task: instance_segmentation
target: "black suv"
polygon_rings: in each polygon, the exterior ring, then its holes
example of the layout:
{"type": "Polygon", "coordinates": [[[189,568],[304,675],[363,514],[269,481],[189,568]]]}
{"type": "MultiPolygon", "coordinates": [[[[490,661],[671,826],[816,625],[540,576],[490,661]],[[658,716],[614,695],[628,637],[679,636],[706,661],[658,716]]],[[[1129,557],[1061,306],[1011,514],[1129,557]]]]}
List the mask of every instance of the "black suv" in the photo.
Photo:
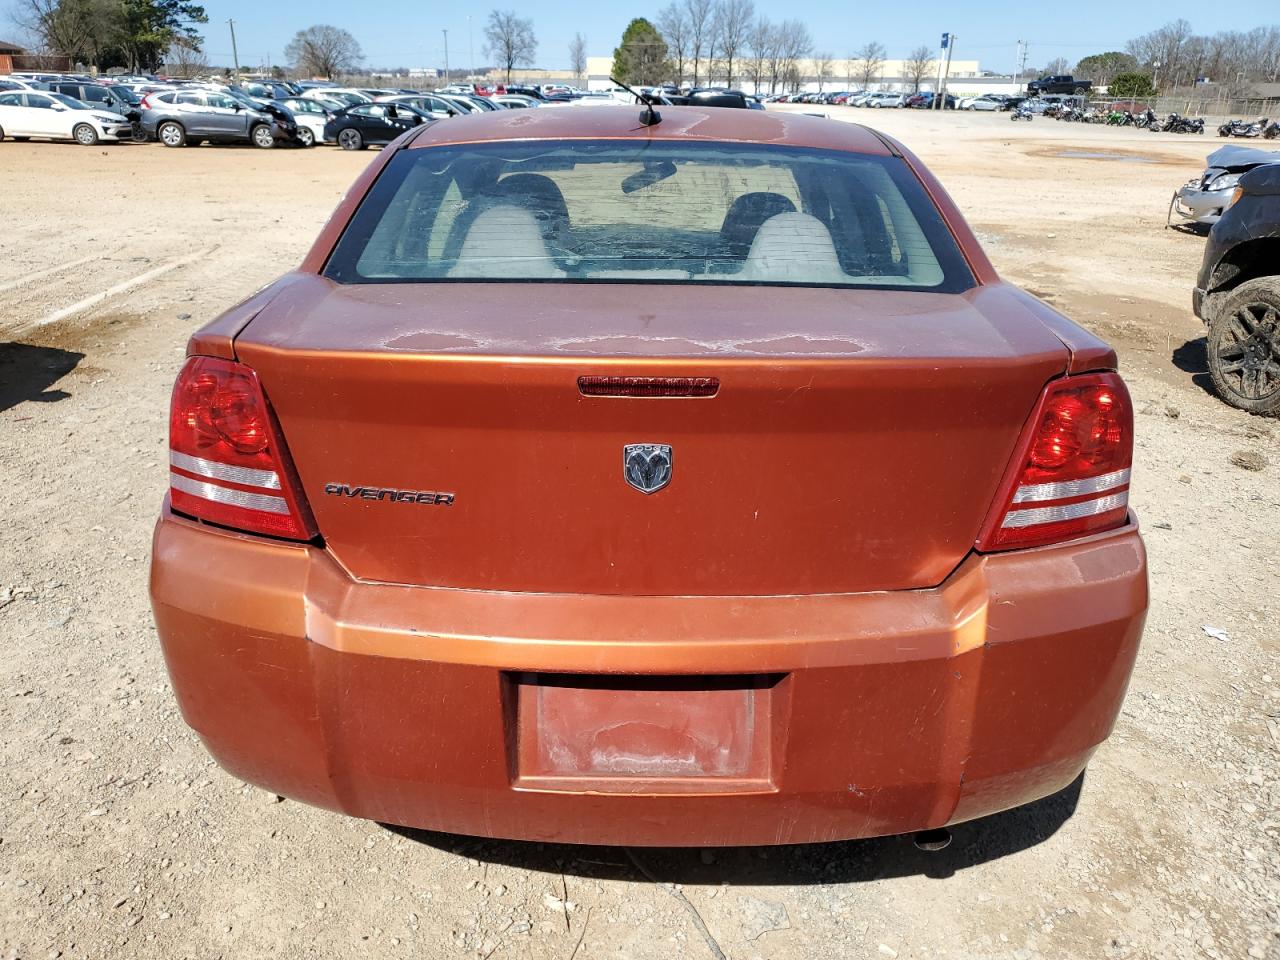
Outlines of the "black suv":
{"type": "Polygon", "coordinates": [[[1215,388],[1228,403],[1254,414],[1280,415],[1280,161],[1259,166],[1240,176],[1235,198],[1211,229],[1193,298],[1193,310],[1208,325],[1207,347],[1209,372],[1215,388]]]}

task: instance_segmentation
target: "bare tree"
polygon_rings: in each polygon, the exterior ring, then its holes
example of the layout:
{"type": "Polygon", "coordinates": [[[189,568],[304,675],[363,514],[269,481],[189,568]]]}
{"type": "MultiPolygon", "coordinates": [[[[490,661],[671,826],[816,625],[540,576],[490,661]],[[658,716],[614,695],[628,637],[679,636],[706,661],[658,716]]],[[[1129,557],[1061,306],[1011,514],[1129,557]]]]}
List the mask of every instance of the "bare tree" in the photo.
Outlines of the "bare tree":
{"type": "Polygon", "coordinates": [[[746,49],[749,55],[746,72],[754,87],[754,92],[760,94],[764,79],[768,74],[768,61],[773,44],[773,28],[768,19],[762,16],[752,23],[746,35],[746,49]]]}
{"type": "Polygon", "coordinates": [[[740,60],[745,47],[749,46],[748,37],[753,28],[755,9],[753,0],[720,0],[718,17],[719,25],[719,49],[724,62],[724,72],[727,86],[733,87],[735,77],[735,66],[740,66],[740,60]]]}
{"type": "Polygon", "coordinates": [[[925,77],[932,73],[936,68],[932,50],[928,45],[920,45],[913,50],[904,64],[905,79],[911,80],[913,93],[918,93],[925,77]]]}
{"type": "Polygon", "coordinates": [[[690,57],[690,30],[688,16],[683,5],[674,1],[660,11],[655,24],[666,42],[669,56],[674,62],[676,74],[675,78],[677,86],[683,83],[686,65],[690,57]]]}
{"type": "Polygon", "coordinates": [[[713,22],[713,0],[683,0],[689,32],[689,46],[692,62],[692,85],[697,88],[699,81],[701,64],[708,52],[708,46],[711,46],[713,22]]]}
{"type": "Polygon", "coordinates": [[[1132,40],[1126,46],[1126,51],[1135,57],[1143,67],[1153,68],[1159,62],[1160,70],[1170,76],[1178,72],[1182,64],[1185,45],[1192,35],[1190,23],[1184,19],[1179,19],[1132,40]]]}
{"type": "Polygon", "coordinates": [[[517,17],[514,11],[504,11],[492,10],[485,28],[487,54],[494,58],[505,71],[506,81],[510,83],[512,70],[516,65],[532,65],[537,49],[537,43],[531,19],[517,17]]]}
{"type": "Polygon", "coordinates": [[[875,41],[870,41],[854,53],[857,61],[857,74],[864,89],[869,88],[874,80],[879,76],[884,64],[886,51],[883,45],[875,41]]]}
{"type": "Polygon", "coordinates": [[[1062,57],[1057,57],[1049,62],[1045,68],[1048,75],[1066,75],[1070,68],[1070,61],[1062,57]]]}
{"type": "Polygon", "coordinates": [[[165,67],[168,75],[186,79],[190,79],[208,72],[210,66],[206,55],[200,50],[187,43],[175,41],[171,44],[165,57],[165,67]]]}
{"type": "Polygon", "coordinates": [[[818,84],[818,92],[822,92],[827,81],[831,79],[834,73],[833,68],[834,56],[829,52],[820,52],[815,54],[814,63],[816,77],[818,84]]]}
{"type": "Polygon", "coordinates": [[[106,0],[20,0],[12,13],[15,24],[31,35],[45,53],[65,56],[79,62],[97,63],[99,52],[118,38],[118,19],[106,0]]]}
{"type": "Polygon", "coordinates": [[[793,91],[798,89],[803,80],[800,65],[801,60],[809,55],[813,47],[811,35],[808,28],[801,20],[792,20],[782,21],[778,29],[778,41],[781,52],[782,70],[788,84],[793,91]]]}
{"type": "Polygon", "coordinates": [[[587,64],[587,41],[583,34],[577,32],[569,46],[570,66],[575,76],[580,80],[585,76],[587,64]]]}
{"type": "Polygon", "coordinates": [[[364,58],[359,43],[348,31],[329,25],[322,24],[309,27],[298,32],[285,48],[285,56],[297,72],[302,75],[334,79],[354,71],[364,58]]]}

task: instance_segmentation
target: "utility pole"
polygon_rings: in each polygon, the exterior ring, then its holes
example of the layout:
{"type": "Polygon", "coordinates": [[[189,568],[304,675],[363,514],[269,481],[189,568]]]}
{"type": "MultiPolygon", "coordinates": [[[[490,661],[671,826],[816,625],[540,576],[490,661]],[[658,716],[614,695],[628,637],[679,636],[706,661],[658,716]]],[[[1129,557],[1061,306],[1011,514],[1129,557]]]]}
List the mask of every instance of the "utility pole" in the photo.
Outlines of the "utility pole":
{"type": "Polygon", "coordinates": [[[233,19],[228,19],[227,22],[230,28],[230,32],[233,51],[234,77],[238,83],[239,77],[239,69],[238,54],[233,19]]]}
{"type": "Polygon", "coordinates": [[[446,80],[446,86],[450,81],[450,76],[448,50],[448,30],[443,28],[444,44],[445,80],[446,80]]]}
{"type": "Polygon", "coordinates": [[[951,34],[949,38],[949,42],[947,46],[947,54],[943,82],[942,96],[939,109],[945,109],[945,104],[946,92],[949,85],[949,73],[953,50],[957,38],[955,34],[951,34]]]}
{"type": "MultiPolygon", "coordinates": [[[[938,58],[938,73],[937,80],[935,84],[934,101],[931,105],[933,109],[937,109],[938,100],[941,93],[943,70],[943,58],[941,53],[938,58]]],[[[949,41],[949,33],[942,33],[941,49],[946,51],[949,41]]]]}
{"type": "Polygon", "coordinates": [[[1026,62],[1029,55],[1029,42],[1022,40],[1018,40],[1018,51],[1015,62],[1015,94],[1021,94],[1023,86],[1022,78],[1025,71],[1026,62]]]}
{"type": "Polygon", "coordinates": [[[933,108],[942,110],[945,102],[945,91],[946,81],[949,71],[953,47],[957,38],[955,34],[943,32],[942,37],[942,49],[946,51],[945,68],[940,56],[938,88],[935,94],[933,108]]]}

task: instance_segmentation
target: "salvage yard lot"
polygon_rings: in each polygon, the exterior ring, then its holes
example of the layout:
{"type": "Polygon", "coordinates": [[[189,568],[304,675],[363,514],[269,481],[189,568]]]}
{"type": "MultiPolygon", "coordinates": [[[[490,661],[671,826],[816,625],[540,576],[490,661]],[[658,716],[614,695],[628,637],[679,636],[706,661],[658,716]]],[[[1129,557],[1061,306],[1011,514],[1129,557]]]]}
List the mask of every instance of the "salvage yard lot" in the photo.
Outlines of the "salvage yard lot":
{"type": "Polygon", "coordinates": [[[954,115],[828,108],[833,116],[871,123],[900,138],[937,174],[975,228],[999,270],[1117,345],[1139,414],[1132,497],[1151,551],[1152,609],[1129,696],[1114,737],[1100,749],[1078,790],[958,829],[945,853],[920,854],[903,838],[802,847],[689,851],[554,847],[393,830],[277,799],[218,770],[180,719],[168,686],[145,595],[150,528],[166,484],[167,395],[191,331],[297,262],[369,155],[337,151],[0,143],[6,194],[0,221],[0,555],[0,956],[81,957],[714,957],[810,960],[825,957],[1280,957],[1280,627],[1280,425],[1232,410],[1207,392],[1201,328],[1189,306],[1203,240],[1163,225],[1170,192],[1200,170],[1214,140],[1048,121],[1012,125],[1005,114],[954,115]]]}

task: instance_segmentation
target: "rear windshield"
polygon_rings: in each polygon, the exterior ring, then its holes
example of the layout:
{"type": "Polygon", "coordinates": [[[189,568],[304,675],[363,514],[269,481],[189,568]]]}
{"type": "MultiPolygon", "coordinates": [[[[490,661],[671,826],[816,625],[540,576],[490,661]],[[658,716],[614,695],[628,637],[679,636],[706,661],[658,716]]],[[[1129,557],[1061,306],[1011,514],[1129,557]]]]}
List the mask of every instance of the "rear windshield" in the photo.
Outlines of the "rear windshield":
{"type": "Polygon", "coordinates": [[[669,142],[528,141],[454,145],[399,151],[370,190],[331,256],[325,275],[342,283],[462,281],[702,282],[867,287],[959,292],[974,282],[944,221],[902,159],[843,152],[752,145],[669,142]]]}

